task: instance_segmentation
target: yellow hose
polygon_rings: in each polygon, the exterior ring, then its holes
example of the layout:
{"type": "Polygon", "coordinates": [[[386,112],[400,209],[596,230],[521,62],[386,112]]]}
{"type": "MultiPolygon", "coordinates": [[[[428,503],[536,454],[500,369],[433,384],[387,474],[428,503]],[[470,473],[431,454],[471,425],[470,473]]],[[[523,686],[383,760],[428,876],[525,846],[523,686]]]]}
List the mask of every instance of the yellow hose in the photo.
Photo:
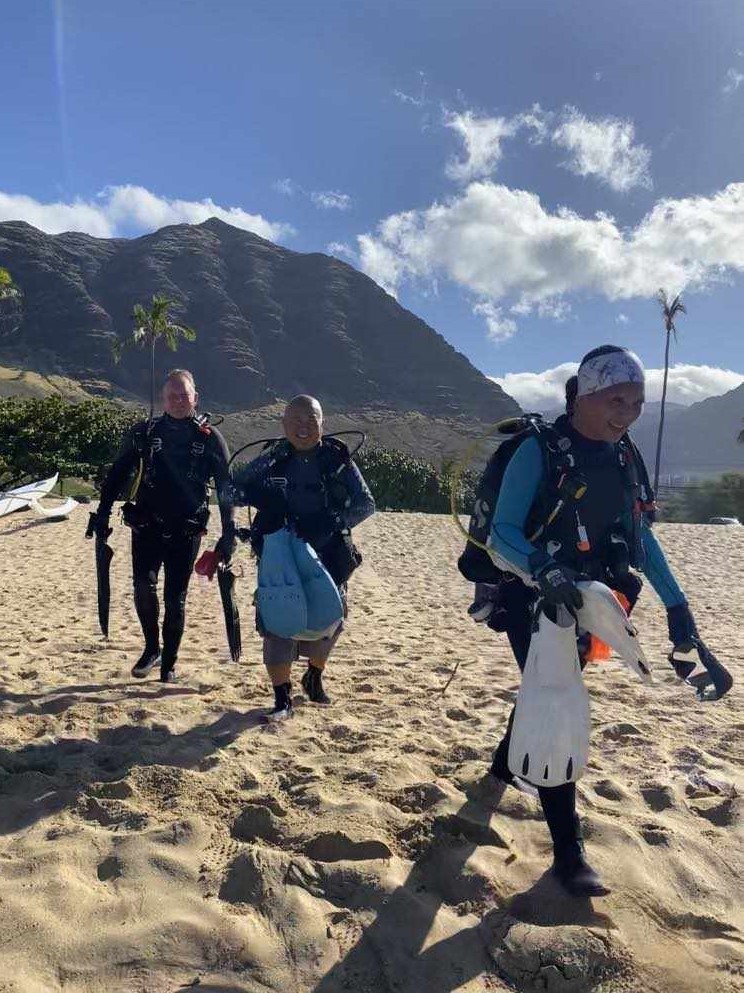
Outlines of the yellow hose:
{"type": "Polygon", "coordinates": [[[457,528],[468,541],[485,551],[489,551],[488,546],[472,537],[461,522],[457,506],[457,500],[462,476],[481,444],[493,435],[508,425],[523,420],[521,416],[502,419],[491,427],[488,431],[469,446],[460,462],[452,475],[450,501],[452,517],[457,528]]]}

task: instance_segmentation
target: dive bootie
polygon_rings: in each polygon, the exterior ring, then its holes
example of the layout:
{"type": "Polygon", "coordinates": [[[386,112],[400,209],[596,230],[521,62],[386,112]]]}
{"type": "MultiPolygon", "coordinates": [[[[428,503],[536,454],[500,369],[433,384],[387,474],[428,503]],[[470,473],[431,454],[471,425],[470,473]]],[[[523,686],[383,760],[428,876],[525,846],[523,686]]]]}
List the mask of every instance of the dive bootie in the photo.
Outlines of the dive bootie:
{"type": "Polygon", "coordinates": [[[530,783],[518,776],[510,772],[506,763],[505,754],[501,753],[506,751],[497,749],[493,756],[493,760],[489,769],[489,773],[499,785],[501,794],[506,786],[511,786],[520,792],[535,799],[539,796],[538,789],[530,783]]]}
{"type": "Polygon", "coordinates": [[[610,894],[610,890],[602,881],[599,875],[589,864],[582,849],[579,849],[555,855],[552,870],[553,874],[564,889],[573,896],[578,897],[604,896],[610,894]]]}
{"type": "Polygon", "coordinates": [[[266,720],[271,723],[275,723],[283,721],[293,716],[293,710],[291,694],[291,683],[287,682],[274,687],[275,701],[273,709],[266,714],[266,720]]]}
{"type": "Polygon", "coordinates": [[[144,678],[147,674],[161,662],[160,649],[146,649],[131,670],[131,675],[136,678],[144,678]]]}
{"type": "Polygon", "coordinates": [[[301,680],[301,684],[304,691],[311,702],[326,705],[332,703],[325,691],[322,682],[322,670],[310,664],[308,667],[301,680]]]}

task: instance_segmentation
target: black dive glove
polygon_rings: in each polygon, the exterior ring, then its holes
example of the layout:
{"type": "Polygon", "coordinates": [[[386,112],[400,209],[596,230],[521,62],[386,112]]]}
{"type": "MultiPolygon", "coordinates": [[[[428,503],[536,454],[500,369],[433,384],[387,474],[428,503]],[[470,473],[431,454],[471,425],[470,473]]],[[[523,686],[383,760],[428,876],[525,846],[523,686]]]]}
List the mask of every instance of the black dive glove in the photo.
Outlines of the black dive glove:
{"type": "Polygon", "coordinates": [[[112,532],[110,525],[110,513],[103,513],[99,510],[98,512],[93,512],[89,513],[89,519],[85,535],[86,538],[91,539],[94,537],[103,539],[105,541],[112,532]]]}
{"type": "Polygon", "coordinates": [[[234,527],[233,530],[222,534],[215,547],[215,551],[219,554],[224,564],[228,565],[237,547],[237,540],[234,527]]]}
{"type": "Polygon", "coordinates": [[[675,648],[684,652],[689,651],[700,639],[693,616],[687,602],[667,608],[667,614],[669,639],[675,648]]]}
{"type": "Polygon", "coordinates": [[[546,603],[557,606],[562,605],[573,611],[579,609],[584,605],[582,595],[576,584],[577,574],[572,570],[554,563],[550,563],[538,572],[534,577],[538,583],[541,594],[546,603]]]}

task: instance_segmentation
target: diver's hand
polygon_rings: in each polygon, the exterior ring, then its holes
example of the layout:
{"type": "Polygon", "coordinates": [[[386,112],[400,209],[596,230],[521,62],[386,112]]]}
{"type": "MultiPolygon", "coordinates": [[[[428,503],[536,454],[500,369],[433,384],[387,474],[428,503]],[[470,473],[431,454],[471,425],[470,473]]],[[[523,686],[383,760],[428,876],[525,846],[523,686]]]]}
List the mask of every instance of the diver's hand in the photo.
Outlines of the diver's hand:
{"type": "Polygon", "coordinates": [[[86,539],[99,538],[105,540],[112,532],[110,525],[110,514],[104,514],[100,512],[89,512],[89,519],[85,535],[86,539]]]}
{"type": "Polygon", "coordinates": [[[576,584],[576,574],[572,570],[552,562],[546,566],[539,572],[534,577],[538,583],[541,594],[545,601],[549,604],[557,606],[561,605],[566,607],[570,610],[580,609],[583,605],[582,595],[576,584]]]}
{"type": "Polygon", "coordinates": [[[224,533],[216,543],[215,550],[218,554],[225,565],[229,564],[234,553],[237,547],[237,540],[234,529],[232,533],[224,533]]]}
{"type": "Polygon", "coordinates": [[[684,651],[688,651],[700,640],[695,621],[688,604],[684,603],[667,608],[667,615],[669,639],[675,648],[684,651]]]}

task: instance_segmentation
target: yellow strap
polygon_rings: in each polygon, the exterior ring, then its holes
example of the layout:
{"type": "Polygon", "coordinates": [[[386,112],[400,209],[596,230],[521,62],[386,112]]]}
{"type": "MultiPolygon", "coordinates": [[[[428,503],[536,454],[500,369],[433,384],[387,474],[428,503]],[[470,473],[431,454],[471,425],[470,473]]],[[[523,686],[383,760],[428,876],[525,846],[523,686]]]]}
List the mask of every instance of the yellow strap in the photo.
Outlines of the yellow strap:
{"type": "Polygon", "coordinates": [[[144,468],[144,460],[141,456],[139,462],[139,467],[129,494],[128,499],[131,502],[135,500],[142,480],[144,468]]]}
{"type": "Polygon", "coordinates": [[[469,446],[460,462],[457,466],[451,478],[451,488],[450,501],[452,517],[458,529],[467,540],[484,551],[489,552],[489,547],[471,536],[461,521],[457,506],[457,500],[459,493],[461,480],[464,473],[481,444],[509,424],[522,420],[521,416],[504,418],[491,427],[488,431],[469,446]]]}

